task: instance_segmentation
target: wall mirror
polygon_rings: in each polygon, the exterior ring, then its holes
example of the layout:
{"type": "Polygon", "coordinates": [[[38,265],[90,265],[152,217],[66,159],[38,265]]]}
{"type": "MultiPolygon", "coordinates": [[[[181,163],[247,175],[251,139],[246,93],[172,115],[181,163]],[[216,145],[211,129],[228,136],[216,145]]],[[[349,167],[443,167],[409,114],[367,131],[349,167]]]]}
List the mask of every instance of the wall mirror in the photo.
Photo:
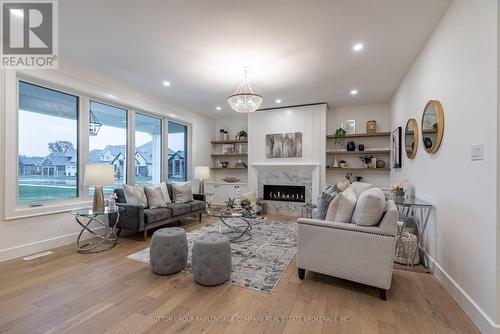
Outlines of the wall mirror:
{"type": "Polygon", "coordinates": [[[444,129],[444,112],[442,106],[440,102],[436,100],[430,100],[426,105],[423,112],[421,126],[423,144],[426,151],[431,154],[437,152],[440,146],[442,140],[444,129]]]}
{"type": "Polygon", "coordinates": [[[419,134],[418,129],[418,123],[416,119],[410,118],[407,122],[405,129],[405,150],[406,154],[409,159],[413,159],[416,155],[418,147],[419,134]]]}

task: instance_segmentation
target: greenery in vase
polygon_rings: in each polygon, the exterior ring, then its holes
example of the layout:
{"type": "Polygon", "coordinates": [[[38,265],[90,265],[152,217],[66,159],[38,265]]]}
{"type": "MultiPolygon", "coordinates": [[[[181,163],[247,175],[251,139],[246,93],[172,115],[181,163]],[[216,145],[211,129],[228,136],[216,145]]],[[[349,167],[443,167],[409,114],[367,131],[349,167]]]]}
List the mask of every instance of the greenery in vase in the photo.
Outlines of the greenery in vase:
{"type": "Polygon", "coordinates": [[[340,128],[339,128],[337,129],[336,129],[334,137],[335,144],[340,145],[342,145],[345,141],[346,136],[346,132],[344,129],[340,128]]]}
{"type": "Polygon", "coordinates": [[[247,138],[247,132],[244,130],[242,130],[238,132],[236,136],[236,140],[242,140],[246,138],[247,138]]]}

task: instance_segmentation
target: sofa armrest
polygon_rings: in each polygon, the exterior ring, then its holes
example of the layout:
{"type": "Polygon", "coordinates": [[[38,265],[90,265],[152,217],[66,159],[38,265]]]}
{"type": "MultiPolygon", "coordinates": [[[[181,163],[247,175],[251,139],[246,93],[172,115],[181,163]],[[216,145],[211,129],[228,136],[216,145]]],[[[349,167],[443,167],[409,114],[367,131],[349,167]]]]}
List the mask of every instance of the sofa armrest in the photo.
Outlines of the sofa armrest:
{"type": "Polygon", "coordinates": [[[118,207],[123,208],[118,225],[120,228],[133,231],[144,231],[144,208],[141,206],[134,205],[122,203],[117,203],[118,207]]]}
{"type": "Polygon", "coordinates": [[[299,218],[297,222],[300,224],[311,225],[316,226],[322,228],[326,228],[337,229],[361,233],[366,233],[387,236],[394,237],[396,234],[388,230],[379,228],[378,226],[360,226],[355,224],[335,222],[336,221],[329,221],[313,219],[299,218]]]}

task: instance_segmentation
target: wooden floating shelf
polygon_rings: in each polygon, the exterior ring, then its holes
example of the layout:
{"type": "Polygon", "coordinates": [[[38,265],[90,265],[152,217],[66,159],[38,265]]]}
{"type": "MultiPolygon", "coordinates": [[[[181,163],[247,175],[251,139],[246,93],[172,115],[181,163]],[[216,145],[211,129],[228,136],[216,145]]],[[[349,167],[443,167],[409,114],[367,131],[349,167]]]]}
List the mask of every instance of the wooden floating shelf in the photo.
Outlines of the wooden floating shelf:
{"type": "Polygon", "coordinates": [[[376,155],[379,154],[390,154],[391,151],[388,149],[386,150],[375,150],[355,151],[347,151],[343,150],[327,151],[326,154],[329,155],[348,155],[361,154],[359,155],[368,154],[376,155]]]}
{"type": "MultiPolygon", "coordinates": [[[[374,137],[388,137],[392,134],[389,132],[377,132],[375,133],[362,133],[346,134],[345,138],[355,138],[374,137]]],[[[335,139],[335,135],[327,135],[327,139],[335,139]]]]}
{"type": "Polygon", "coordinates": [[[241,144],[248,143],[248,141],[246,140],[213,140],[212,139],[211,144],[241,144]]]}
{"type": "Polygon", "coordinates": [[[215,153],[210,155],[213,157],[243,157],[247,156],[247,153],[215,153]]]}
{"type": "Polygon", "coordinates": [[[223,167],[211,167],[212,170],[247,170],[247,167],[243,168],[233,167],[221,168],[223,167]]]}
{"type": "Polygon", "coordinates": [[[337,170],[335,171],[342,170],[348,170],[365,171],[390,171],[390,168],[373,168],[355,167],[349,167],[345,168],[337,167],[329,167],[331,168],[326,168],[326,170],[337,170]]]}

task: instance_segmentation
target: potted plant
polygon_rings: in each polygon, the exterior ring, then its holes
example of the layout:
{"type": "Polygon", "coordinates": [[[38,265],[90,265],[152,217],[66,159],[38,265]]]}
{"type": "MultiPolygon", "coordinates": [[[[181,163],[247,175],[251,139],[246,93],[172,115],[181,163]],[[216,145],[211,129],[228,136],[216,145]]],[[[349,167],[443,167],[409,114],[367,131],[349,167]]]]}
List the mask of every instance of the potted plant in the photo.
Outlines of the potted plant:
{"type": "Polygon", "coordinates": [[[346,168],[346,161],[344,160],[340,160],[338,163],[340,168],[346,168]]]}
{"type": "Polygon", "coordinates": [[[335,130],[334,140],[335,144],[337,147],[341,147],[344,144],[346,136],[346,132],[343,128],[339,128],[335,130]]]}
{"type": "Polygon", "coordinates": [[[368,168],[372,161],[373,157],[372,155],[368,156],[361,156],[359,157],[361,160],[363,164],[363,167],[368,168]]]}
{"type": "Polygon", "coordinates": [[[244,130],[242,130],[238,132],[235,138],[237,140],[243,140],[247,138],[247,132],[244,130]]]}

